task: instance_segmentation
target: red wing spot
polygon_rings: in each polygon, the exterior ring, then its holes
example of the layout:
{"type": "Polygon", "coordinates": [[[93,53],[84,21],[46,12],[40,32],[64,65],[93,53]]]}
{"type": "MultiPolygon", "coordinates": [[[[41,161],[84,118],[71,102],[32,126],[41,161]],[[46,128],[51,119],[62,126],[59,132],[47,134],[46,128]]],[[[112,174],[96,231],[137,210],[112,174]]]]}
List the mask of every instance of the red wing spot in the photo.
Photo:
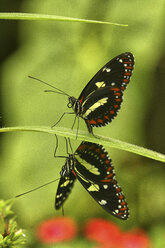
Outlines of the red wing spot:
{"type": "Polygon", "coordinates": [[[121,195],[119,197],[120,200],[124,199],[124,197],[125,196],[121,195]]]}
{"type": "Polygon", "coordinates": [[[132,69],[134,68],[130,66],[128,66],[124,68],[128,69],[132,69]]]}
{"type": "Polygon", "coordinates": [[[76,177],[76,174],[74,170],[72,168],[72,172],[76,177]]]}
{"type": "Polygon", "coordinates": [[[115,113],[114,110],[111,110],[110,113],[111,114],[113,115],[115,113]]]}
{"type": "Polygon", "coordinates": [[[125,90],[125,87],[123,86],[122,85],[121,90],[125,90]]]}
{"type": "Polygon", "coordinates": [[[109,116],[107,115],[105,115],[104,118],[105,119],[109,120],[109,116]]]}
{"type": "Polygon", "coordinates": [[[105,180],[101,180],[101,182],[111,182],[113,180],[111,179],[103,179],[105,180]]]}
{"type": "Polygon", "coordinates": [[[119,108],[119,105],[115,104],[117,105],[112,106],[115,108],[119,108]]]}
{"type": "Polygon", "coordinates": [[[124,80],[122,81],[126,83],[130,81],[128,79],[124,79],[124,80]]]}
{"type": "Polygon", "coordinates": [[[84,150],[86,147],[87,146],[83,144],[79,146],[78,149],[79,150],[84,150]]]}
{"type": "MultiPolygon", "coordinates": [[[[107,160],[106,159],[105,164],[109,164],[110,162],[111,161],[107,160]]],[[[113,167],[110,167],[106,170],[110,170],[111,168],[113,167]],[[109,169],[109,168],[110,168],[110,169],[109,169]]]]}
{"type": "MultiPolygon", "coordinates": [[[[115,95],[120,96],[121,94],[122,93],[118,92],[113,95],[115,95]]],[[[124,80],[123,79],[123,81],[124,81],[124,80]]]]}
{"type": "Polygon", "coordinates": [[[130,61],[124,61],[124,64],[134,64],[134,62],[130,61]]]}
{"type": "Polygon", "coordinates": [[[81,104],[83,100],[84,96],[83,98],[83,95],[79,102],[81,104]]]}
{"type": "Polygon", "coordinates": [[[124,214],[122,213],[120,213],[120,212],[115,215],[120,216],[124,214]]]}
{"type": "Polygon", "coordinates": [[[105,154],[103,154],[105,153],[101,154],[101,158],[105,158],[105,154]]]}
{"type": "Polygon", "coordinates": [[[94,120],[88,120],[88,123],[91,124],[96,124],[96,121],[94,120]]]}
{"type": "Polygon", "coordinates": [[[113,184],[117,184],[117,181],[115,180],[114,179],[113,184]]]}
{"type": "Polygon", "coordinates": [[[103,120],[101,119],[97,119],[97,123],[103,123],[103,120]]]}
{"type": "Polygon", "coordinates": [[[119,91],[121,90],[118,88],[111,88],[108,90],[119,91]]]}
{"type": "Polygon", "coordinates": [[[100,153],[100,149],[99,148],[95,150],[97,151],[95,152],[100,153]]]}
{"type": "Polygon", "coordinates": [[[113,176],[113,173],[112,173],[108,175],[107,174],[106,178],[109,178],[113,176]]]}
{"type": "Polygon", "coordinates": [[[126,202],[121,202],[120,206],[121,205],[122,206],[126,205],[126,202]]]}
{"type": "Polygon", "coordinates": [[[89,146],[88,149],[89,150],[95,149],[94,148],[93,144],[92,146],[89,146]]]}
{"type": "Polygon", "coordinates": [[[127,72],[123,75],[127,76],[131,76],[131,73],[129,72],[127,72]]]}
{"type": "Polygon", "coordinates": [[[115,99],[115,101],[120,102],[121,100],[122,99],[119,98],[115,99]]]}
{"type": "Polygon", "coordinates": [[[119,186],[117,189],[116,187],[116,191],[118,194],[121,190],[121,188],[119,186]]]}
{"type": "Polygon", "coordinates": [[[107,171],[111,171],[112,169],[112,167],[108,167],[107,170],[107,171]]]}
{"type": "Polygon", "coordinates": [[[124,211],[128,209],[126,207],[124,208],[120,208],[120,211],[124,211]]]}

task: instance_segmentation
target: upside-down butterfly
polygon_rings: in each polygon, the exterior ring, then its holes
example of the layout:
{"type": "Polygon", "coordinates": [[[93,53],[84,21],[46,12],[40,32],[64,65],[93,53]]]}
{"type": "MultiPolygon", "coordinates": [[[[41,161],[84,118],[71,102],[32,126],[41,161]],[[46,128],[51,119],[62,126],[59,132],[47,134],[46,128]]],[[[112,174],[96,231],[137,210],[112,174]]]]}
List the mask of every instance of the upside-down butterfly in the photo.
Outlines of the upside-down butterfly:
{"type": "Polygon", "coordinates": [[[76,117],[80,117],[85,120],[89,133],[93,133],[92,127],[100,127],[104,126],[110,122],[116,116],[119,109],[121,105],[123,97],[123,92],[126,88],[130,80],[132,73],[134,65],[134,58],[131,52],[126,52],[117,56],[111,60],[101,68],[85,87],[78,98],[77,100],[75,97],[69,95],[63,91],[43,81],[36,78],[30,76],[30,78],[36,79],[60,92],[54,91],[56,93],[67,95],[69,99],[68,107],[73,109],[74,112],[70,113],[63,113],[63,114],[54,126],[62,119],[65,114],[70,114],[75,113],[76,117]]]}
{"type": "Polygon", "coordinates": [[[127,203],[122,191],[115,178],[115,174],[112,162],[107,152],[102,145],[97,144],[89,142],[82,142],[74,154],[70,154],[66,157],[66,161],[60,173],[61,177],[58,186],[55,201],[55,208],[58,209],[63,206],[64,203],[72,189],[73,186],[76,179],[77,178],[90,195],[96,200],[98,204],[111,214],[121,219],[125,220],[128,218],[129,214],[127,203]]]}

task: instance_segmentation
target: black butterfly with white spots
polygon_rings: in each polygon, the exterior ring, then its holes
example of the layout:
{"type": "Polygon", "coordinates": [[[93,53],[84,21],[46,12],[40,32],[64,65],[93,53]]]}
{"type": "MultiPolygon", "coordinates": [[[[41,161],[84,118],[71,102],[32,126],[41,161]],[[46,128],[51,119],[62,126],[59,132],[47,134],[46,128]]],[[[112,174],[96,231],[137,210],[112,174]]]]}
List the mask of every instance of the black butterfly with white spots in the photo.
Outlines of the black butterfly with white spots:
{"type": "Polygon", "coordinates": [[[80,180],[79,181],[87,191],[95,200],[102,207],[109,213],[121,219],[125,220],[129,217],[129,212],[126,200],[124,195],[119,185],[115,178],[115,174],[112,162],[107,152],[102,145],[97,144],[89,142],[82,142],[74,154],[69,154],[63,167],[60,173],[61,177],[58,186],[55,201],[55,208],[58,209],[62,206],[69,195],[76,179],[80,180]]]}
{"type": "Polygon", "coordinates": [[[103,66],[89,82],[83,90],[78,98],[73,97],[69,97],[69,102],[68,107],[72,108],[77,117],[81,116],[80,117],[85,120],[89,133],[93,133],[92,127],[101,127],[106,125],[111,122],[113,118],[117,115],[117,113],[120,108],[122,102],[123,96],[123,92],[126,88],[130,80],[134,66],[134,59],[133,54],[129,52],[125,52],[125,53],[118,55],[103,66]]]}

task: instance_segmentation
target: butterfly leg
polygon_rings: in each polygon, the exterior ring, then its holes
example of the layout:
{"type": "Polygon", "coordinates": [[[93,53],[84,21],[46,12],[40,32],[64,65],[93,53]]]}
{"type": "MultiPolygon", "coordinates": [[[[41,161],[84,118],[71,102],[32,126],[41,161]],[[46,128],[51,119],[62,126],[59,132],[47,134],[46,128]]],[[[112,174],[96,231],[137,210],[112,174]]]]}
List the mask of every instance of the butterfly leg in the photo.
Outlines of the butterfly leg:
{"type": "Polygon", "coordinates": [[[85,119],[85,122],[87,126],[87,128],[89,132],[90,133],[94,135],[93,132],[93,128],[85,119]]]}
{"type": "Polygon", "coordinates": [[[57,122],[52,126],[50,127],[52,128],[56,126],[61,120],[64,116],[66,114],[76,114],[73,112],[64,112],[57,122]]]}
{"type": "Polygon", "coordinates": [[[73,130],[76,120],[77,116],[75,115],[74,121],[71,129],[73,130]]]}
{"type": "Polygon", "coordinates": [[[54,157],[56,157],[56,153],[58,146],[58,138],[56,134],[55,133],[56,141],[56,146],[54,152],[54,157]]]}
{"type": "MultiPolygon", "coordinates": [[[[62,156],[56,155],[56,154],[58,147],[58,138],[56,134],[55,133],[56,141],[56,146],[54,152],[54,157],[57,158],[68,158],[66,156],[62,156]]],[[[67,154],[68,152],[68,148],[66,148],[67,150],[67,154]]]]}

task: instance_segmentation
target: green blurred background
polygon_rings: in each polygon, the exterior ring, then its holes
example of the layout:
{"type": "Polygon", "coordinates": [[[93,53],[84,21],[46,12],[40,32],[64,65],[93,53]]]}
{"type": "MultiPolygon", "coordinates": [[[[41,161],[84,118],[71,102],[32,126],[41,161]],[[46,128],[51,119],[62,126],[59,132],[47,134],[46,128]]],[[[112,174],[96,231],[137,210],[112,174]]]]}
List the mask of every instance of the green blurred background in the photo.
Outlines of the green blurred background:
{"type": "MultiPolygon", "coordinates": [[[[52,126],[67,108],[68,99],[64,96],[44,92],[47,87],[28,78],[28,75],[35,76],[52,84],[72,95],[78,97],[81,91],[94,74],[107,62],[116,55],[128,51],[132,52],[135,57],[135,67],[132,79],[125,93],[123,105],[116,119],[109,125],[103,128],[94,129],[95,133],[108,136],[155,150],[161,153],[165,153],[164,130],[165,118],[164,114],[165,108],[165,74],[165,53],[164,46],[165,40],[164,21],[165,1],[141,0],[128,1],[88,0],[71,1],[49,0],[45,1],[33,0],[15,1],[1,0],[0,12],[23,12],[51,14],[129,24],[129,27],[119,27],[107,25],[60,22],[38,21],[0,21],[0,31],[1,35],[0,44],[1,49],[0,58],[0,101],[1,123],[2,127],[15,126],[52,126]]],[[[139,227],[147,230],[154,242],[163,242],[165,231],[165,169],[164,164],[119,150],[107,148],[116,170],[117,178],[126,196],[130,210],[130,217],[128,221],[119,221],[104,211],[87,193],[81,185],[77,182],[70,196],[65,205],[65,215],[73,217],[82,226],[87,219],[95,217],[103,217],[116,223],[126,230],[133,227],[139,227]],[[162,240],[157,241],[159,235],[162,231],[162,240]]],[[[20,132],[1,134],[0,144],[1,148],[0,155],[0,198],[7,199],[59,177],[59,172],[65,160],[53,158],[55,139],[53,135],[39,133],[20,132]]],[[[14,206],[20,226],[31,230],[41,221],[49,217],[62,215],[61,211],[54,211],[54,201],[57,184],[56,183],[16,200],[14,206]]],[[[70,128],[73,122],[73,116],[65,116],[59,125],[70,128]]],[[[65,155],[64,138],[59,138],[58,154],[65,155]]],[[[80,121],[80,129],[87,130],[83,120],[80,121]]],[[[80,142],[74,140],[72,143],[75,150],[80,142]]]]}

